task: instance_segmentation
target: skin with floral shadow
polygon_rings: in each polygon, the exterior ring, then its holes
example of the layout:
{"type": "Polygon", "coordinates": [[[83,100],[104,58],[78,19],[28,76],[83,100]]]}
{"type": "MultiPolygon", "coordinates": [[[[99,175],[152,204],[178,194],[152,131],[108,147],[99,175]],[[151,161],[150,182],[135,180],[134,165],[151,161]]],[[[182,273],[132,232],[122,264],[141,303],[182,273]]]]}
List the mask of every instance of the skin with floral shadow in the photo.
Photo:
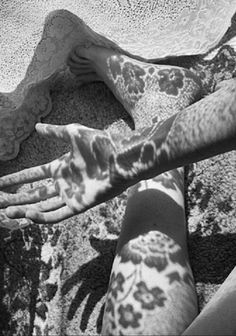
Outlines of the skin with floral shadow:
{"type": "MultiPolygon", "coordinates": [[[[37,46],[24,78],[12,92],[0,92],[0,161],[5,161],[15,158],[19,151],[20,145],[32,132],[36,123],[51,112],[52,104],[50,94],[61,73],[67,74],[67,85],[70,86],[69,81],[71,77],[67,70],[66,64],[69,52],[77,45],[85,45],[93,42],[99,44],[109,44],[114,46],[115,44],[93,31],[78,17],[72,13],[66,10],[57,10],[49,13],[45,20],[44,27],[41,39],[37,46]]],[[[83,77],[83,82],[96,81],[97,77],[93,75],[83,77]]]]}
{"type": "Polygon", "coordinates": [[[182,333],[197,315],[197,301],[192,273],[189,265],[186,242],[186,234],[183,191],[183,168],[178,168],[175,174],[171,173],[162,174],[156,179],[140,182],[130,193],[116,255],[111,275],[103,322],[103,335],[174,335],[182,333]]]}
{"type": "MultiPolygon", "coordinates": [[[[152,180],[142,181],[130,189],[128,203],[111,275],[104,316],[102,335],[133,335],[139,334],[152,335],[181,333],[191,322],[197,314],[197,305],[195,289],[192,273],[188,261],[184,206],[184,172],[183,167],[160,175],[152,180]]],[[[79,74],[79,70],[84,67],[87,59],[86,67],[95,67],[97,73],[109,87],[117,98],[125,107],[132,117],[137,128],[150,125],[152,118],[163,119],[198,99],[201,93],[201,85],[198,79],[190,71],[180,68],[155,65],[140,62],[123,55],[118,55],[104,48],[94,48],[83,50],[74,51],[69,61],[74,72],[79,74]],[[155,99],[148,99],[154,95],[155,99]]]]}
{"type": "Polygon", "coordinates": [[[135,182],[146,179],[130,190],[130,196],[111,277],[104,317],[103,334],[172,334],[181,333],[191,322],[197,313],[196,296],[187,254],[183,193],[183,169],[179,168],[158,176],[152,180],[147,179],[170,169],[228,150],[235,148],[235,114],[236,84],[233,80],[219,88],[217,92],[185,109],[202,95],[201,84],[197,76],[189,70],[174,66],[154,65],[140,62],[105,48],[92,46],[85,48],[75,48],[68,60],[71,71],[81,80],[87,77],[103,80],[123,104],[134,120],[136,129],[150,125],[152,118],[157,124],[134,132],[130,138],[122,139],[118,135],[103,131],[95,130],[76,124],[65,126],[37,125],[37,131],[43,135],[56,137],[70,143],[72,147],[71,151],[53,162],[0,179],[1,186],[23,183],[53,177],[52,185],[28,193],[7,196],[0,206],[15,205],[7,209],[7,215],[12,218],[26,217],[38,223],[52,223],[72,216],[117,195],[135,182]]]}
{"type": "MultiPolygon", "coordinates": [[[[197,313],[196,298],[192,275],[187,256],[183,192],[183,184],[184,176],[183,169],[180,168],[138,184],[130,190],[130,194],[122,231],[110,281],[103,324],[103,334],[157,334],[182,332],[191,322],[197,313]],[[165,208],[170,209],[166,214],[165,208]]],[[[189,70],[177,67],[149,64],[134,60],[126,56],[105,48],[92,46],[88,48],[77,47],[71,54],[68,61],[71,70],[81,81],[87,72],[89,76],[94,73],[106,83],[134,120],[136,128],[152,125],[152,119],[161,120],[184,108],[199,98],[201,94],[201,84],[196,76],[189,70]],[[154,95],[154,99],[149,98],[154,95]]],[[[74,205],[66,210],[64,202],[55,198],[56,192],[60,187],[58,182],[53,188],[45,194],[53,201],[52,209],[65,209],[68,217],[72,215],[74,205]]],[[[21,206],[8,209],[8,215],[23,217],[36,209],[21,206]]],[[[72,201],[74,190],[72,185],[81,179],[81,175],[70,164],[73,173],[72,183],[64,192],[72,201]]],[[[94,176],[95,165],[91,156],[80,147],[85,156],[89,176],[94,176]]],[[[95,153],[95,144],[99,145],[99,133],[92,149],[95,153]]],[[[50,202],[46,206],[46,215],[49,214],[50,202]]],[[[45,166],[43,170],[46,175],[51,173],[45,166]]],[[[60,159],[63,167],[63,159],[68,163],[69,157],[60,159]]],[[[103,143],[109,148],[108,140],[103,139],[103,143]]],[[[68,174],[62,166],[64,176],[68,174]]],[[[83,187],[78,194],[83,195],[83,187]]],[[[75,143],[79,145],[77,139],[75,143]]]]}
{"type": "MultiPolygon", "coordinates": [[[[141,182],[131,189],[125,216],[110,279],[104,316],[102,335],[129,335],[143,334],[148,335],[178,334],[182,333],[197,315],[197,301],[192,273],[189,265],[186,241],[186,233],[184,207],[184,174],[183,167],[160,175],[154,179],[141,182]]],[[[137,128],[149,125],[152,119],[161,120],[191,104],[203,94],[198,78],[191,72],[181,68],[147,64],[131,59],[127,56],[115,54],[104,48],[92,48],[85,50],[75,50],[69,61],[74,72],[79,74],[80,69],[84,67],[95,67],[97,73],[111,89],[116,97],[125,107],[132,117],[137,128]]]]}

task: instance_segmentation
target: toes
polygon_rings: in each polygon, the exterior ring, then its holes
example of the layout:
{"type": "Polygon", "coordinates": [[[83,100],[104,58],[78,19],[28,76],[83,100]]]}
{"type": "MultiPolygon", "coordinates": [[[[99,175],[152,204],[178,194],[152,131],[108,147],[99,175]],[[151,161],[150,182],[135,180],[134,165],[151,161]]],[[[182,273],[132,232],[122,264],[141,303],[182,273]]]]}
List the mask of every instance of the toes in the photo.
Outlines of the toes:
{"type": "Polygon", "coordinates": [[[77,47],[73,49],[70,53],[67,61],[68,63],[71,62],[84,64],[88,64],[90,63],[88,55],[88,49],[81,46],[77,46],[77,47]]]}
{"type": "Polygon", "coordinates": [[[95,73],[91,73],[93,72],[85,74],[77,73],[79,74],[75,73],[74,73],[77,77],[77,81],[81,82],[81,84],[85,84],[95,82],[103,82],[103,80],[95,73]]]}
{"type": "Polygon", "coordinates": [[[20,219],[12,219],[8,217],[5,211],[0,211],[0,227],[2,227],[11,230],[15,230],[26,227],[27,226],[33,223],[32,222],[32,221],[28,219],[24,218],[20,219]]]}
{"type": "Polygon", "coordinates": [[[76,53],[71,53],[68,58],[67,60],[67,64],[71,67],[71,66],[75,66],[75,67],[79,65],[82,66],[88,66],[90,65],[90,61],[87,59],[83,57],[81,57],[75,54],[76,53]]]}
{"type": "Polygon", "coordinates": [[[100,80],[96,73],[93,69],[93,66],[89,60],[79,56],[75,53],[72,53],[70,57],[68,58],[67,63],[70,69],[71,73],[72,73],[78,77],[80,77],[77,79],[84,83],[92,82],[96,81],[100,81],[100,80]]]}
{"type": "Polygon", "coordinates": [[[53,224],[71,217],[76,214],[67,206],[64,206],[57,210],[49,212],[43,212],[32,210],[27,211],[26,214],[26,218],[31,219],[33,222],[41,224],[53,224]]]}

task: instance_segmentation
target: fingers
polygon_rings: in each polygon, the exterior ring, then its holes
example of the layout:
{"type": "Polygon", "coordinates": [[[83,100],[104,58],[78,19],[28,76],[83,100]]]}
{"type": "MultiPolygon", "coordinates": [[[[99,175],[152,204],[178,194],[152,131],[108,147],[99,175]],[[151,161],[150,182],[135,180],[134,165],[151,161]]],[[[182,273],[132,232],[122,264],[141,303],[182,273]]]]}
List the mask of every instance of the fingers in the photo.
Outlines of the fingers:
{"type": "Polygon", "coordinates": [[[33,222],[30,220],[25,218],[21,219],[11,219],[7,216],[5,211],[1,210],[3,211],[0,211],[0,227],[2,227],[11,230],[17,230],[21,228],[25,227],[31,224],[33,222]]]}
{"type": "Polygon", "coordinates": [[[75,48],[70,52],[67,62],[67,64],[71,64],[72,63],[76,64],[80,63],[81,64],[86,65],[90,63],[89,59],[79,55],[80,51],[83,48],[81,47],[77,47],[75,48]]]}
{"type": "MultiPolygon", "coordinates": [[[[53,173],[57,170],[63,160],[67,160],[67,159],[70,155],[69,151],[68,153],[64,154],[58,159],[54,160],[49,163],[34,167],[30,168],[14,173],[4,176],[0,178],[0,189],[10,186],[21,184],[29,183],[53,177],[53,173]]],[[[1,200],[0,202],[1,205],[1,200]]],[[[0,198],[1,199],[1,195],[0,198]]]]}
{"type": "Polygon", "coordinates": [[[51,177],[51,174],[50,169],[51,163],[50,163],[39,166],[30,168],[11,174],[5,176],[0,178],[0,189],[9,186],[11,186],[19,184],[28,183],[51,177]]]}
{"type": "Polygon", "coordinates": [[[65,202],[58,196],[45,201],[39,203],[28,205],[11,206],[6,209],[6,213],[9,218],[23,218],[26,216],[26,212],[32,210],[38,212],[43,212],[56,210],[64,206],[65,206],[65,202]]]}
{"type": "Polygon", "coordinates": [[[66,125],[53,125],[49,124],[37,123],[35,127],[37,133],[43,136],[55,137],[56,138],[65,140],[69,139],[67,127],[66,125]]]}
{"type": "Polygon", "coordinates": [[[65,202],[64,202],[59,195],[48,200],[42,202],[37,205],[39,211],[43,211],[44,212],[56,210],[64,206],[65,206],[65,202]]]}
{"type": "Polygon", "coordinates": [[[71,217],[75,215],[74,211],[67,206],[65,206],[58,209],[58,210],[47,212],[43,212],[32,210],[28,210],[26,213],[26,217],[27,219],[31,219],[33,222],[41,224],[53,224],[71,217]]]}
{"type": "Polygon", "coordinates": [[[57,196],[57,192],[54,185],[50,185],[52,186],[44,186],[36,188],[37,189],[30,190],[26,192],[21,192],[17,194],[8,194],[4,193],[4,194],[5,195],[0,197],[0,208],[4,208],[10,205],[19,205],[36,203],[40,201],[45,200],[54,196],[57,196]]]}

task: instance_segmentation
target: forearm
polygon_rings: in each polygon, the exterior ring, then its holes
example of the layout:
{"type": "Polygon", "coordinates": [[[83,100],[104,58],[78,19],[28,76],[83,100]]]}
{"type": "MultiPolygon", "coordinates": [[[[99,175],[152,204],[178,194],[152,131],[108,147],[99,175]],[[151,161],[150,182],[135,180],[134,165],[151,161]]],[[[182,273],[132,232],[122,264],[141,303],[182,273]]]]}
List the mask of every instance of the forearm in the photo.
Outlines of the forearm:
{"type": "Polygon", "coordinates": [[[205,159],[231,150],[236,149],[236,82],[234,79],[230,84],[226,83],[226,85],[214,93],[203,99],[164,121],[151,127],[135,133],[130,139],[120,140],[111,135],[116,144],[117,152],[111,158],[111,165],[113,172],[110,176],[121,176],[131,184],[143,179],[151,178],[165,171],[205,159]]]}
{"type": "Polygon", "coordinates": [[[51,211],[41,211],[41,205],[31,206],[33,197],[35,203],[51,197],[51,191],[50,187],[44,187],[43,195],[36,190],[25,195],[20,194],[8,196],[8,205],[13,205],[12,209],[8,209],[7,215],[12,218],[17,218],[20,209],[20,216],[29,218],[36,222],[44,223],[48,222],[52,223],[82,212],[98,204],[116,196],[132,185],[141,180],[152,178],[166,171],[228,151],[236,149],[236,80],[231,80],[224,83],[219,90],[187,108],[163,122],[154,125],[139,132],[135,132],[130,138],[121,139],[119,135],[89,128],[78,124],[73,124],[65,126],[61,125],[38,124],[36,128],[41,135],[62,139],[71,144],[71,151],[65,156],[44,165],[27,169],[17,173],[6,176],[0,179],[0,188],[16,184],[25,183],[51,177],[53,181],[52,188],[52,196],[58,195],[56,201],[52,201],[51,211]],[[23,205],[23,209],[15,206],[16,205],[23,205]],[[53,210],[56,206],[57,210],[53,210]]]}

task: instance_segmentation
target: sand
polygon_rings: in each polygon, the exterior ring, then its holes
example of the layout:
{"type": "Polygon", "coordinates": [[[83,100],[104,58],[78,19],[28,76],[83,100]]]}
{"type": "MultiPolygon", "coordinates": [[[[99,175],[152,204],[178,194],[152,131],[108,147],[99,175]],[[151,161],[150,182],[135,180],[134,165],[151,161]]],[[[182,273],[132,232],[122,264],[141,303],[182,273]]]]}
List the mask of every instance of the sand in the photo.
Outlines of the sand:
{"type": "MultiPolygon", "coordinates": [[[[10,234],[8,230],[1,229],[0,238],[0,330],[3,335],[40,335],[42,330],[48,335],[89,335],[100,334],[102,311],[117,240],[125,207],[126,199],[125,194],[82,215],[77,216],[53,226],[48,225],[32,226],[23,230],[14,231],[10,234]]],[[[198,292],[200,310],[205,305],[236,264],[236,152],[232,152],[192,165],[188,170],[186,196],[186,203],[189,234],[189,250],[198,292]]],[[[38,1],[2,1],[0,9],[1,26],[0,35],[0,92],[11,91],[21,80],[32,57],[34,49],[40,38],[44,19],[47,13],[54,9],[65,8],[73,11],[74,1],[38,1]]],[[[91,84],[81,88],[74,87],[67,91],[62,83],[52,93],[53,108],[51,114],[42,120],[47,123],[64,124],[79,122],[91,127],[117,129],[121,132],[129,132],[127,114],[104,84],[91,84]]],[[[22,145],[20,153],[17,158],[0,164],[0,176],[49,161],[65,152],[66,148],[63,144],[45,141],[34,132],[22,145]]]]}

